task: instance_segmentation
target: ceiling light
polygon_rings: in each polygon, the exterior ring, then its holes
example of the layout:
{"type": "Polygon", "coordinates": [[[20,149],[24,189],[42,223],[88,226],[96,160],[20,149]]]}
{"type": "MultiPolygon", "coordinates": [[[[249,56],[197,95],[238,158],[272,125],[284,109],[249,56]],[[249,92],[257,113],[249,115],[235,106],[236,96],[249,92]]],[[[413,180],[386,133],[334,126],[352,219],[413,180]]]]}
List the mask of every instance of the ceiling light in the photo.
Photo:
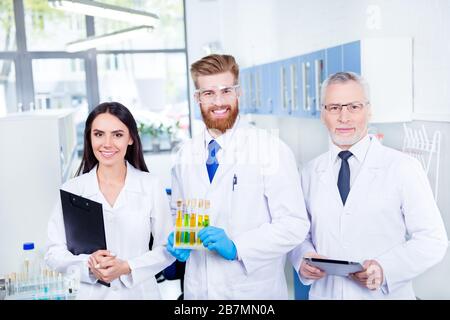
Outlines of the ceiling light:
{"type": "Polygon", "coordinates": [[[89,37],[85,39],[72,42],[66,44],[66,52],[77,52],[99,47],[100,46],[123,41],[128,40],[132,38],[139,37],[143,37],[149,34],[153,31],[153,27],[147,26],[138,26],[103,35],[99,36],[89,37]]]}
{"type": "Polygon", "coordinates": [[[48,0],[48,4],[53,8],[75,13],[115,20],[124,21],[139,25],[153,26],[159,19],[158,15],[151,13],[102,3],[86,0],[48,0]]]}

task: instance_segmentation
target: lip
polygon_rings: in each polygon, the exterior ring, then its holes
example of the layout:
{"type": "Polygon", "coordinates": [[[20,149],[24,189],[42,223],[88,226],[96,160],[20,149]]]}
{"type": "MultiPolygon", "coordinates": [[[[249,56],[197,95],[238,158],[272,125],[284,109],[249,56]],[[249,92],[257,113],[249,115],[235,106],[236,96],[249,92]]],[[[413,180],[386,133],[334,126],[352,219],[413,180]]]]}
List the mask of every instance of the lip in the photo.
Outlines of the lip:
{"type": "Polygon", "coordinates": [[[101,154],[103,158],[108,159],[112,158],[117,152],[118,151],[100,151],[101,154]]]}
{"type": "Polygon", "coordinates": [[[224,108],[220,108],[212,110],[211,113],[215,118],[226,118],[228,115],[230,111],[230,108],[228,107],[224,108]]]}
{"type": "Polygon", "coordinates": [[[347,134],[351,134],[355,132],[355,128],[336,128],[335,131],[338,134],[346,135],[347,134]]]}

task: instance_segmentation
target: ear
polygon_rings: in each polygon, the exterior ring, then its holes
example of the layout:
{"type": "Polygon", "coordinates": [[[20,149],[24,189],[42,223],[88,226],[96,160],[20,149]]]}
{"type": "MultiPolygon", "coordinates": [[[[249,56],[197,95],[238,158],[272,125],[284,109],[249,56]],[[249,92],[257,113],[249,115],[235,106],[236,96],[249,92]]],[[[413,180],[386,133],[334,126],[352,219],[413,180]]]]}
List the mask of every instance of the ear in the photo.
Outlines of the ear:
{"type": "Polygon", "coordinates": [[[241,86],[239,86],[237,92],[236,91],[237,97],[238,98],[240,98],[243,92],[241,86]]]}
{"type": "Polygon", "coordinates": [[[373,106],[369,105],[368,109],[367,113],[368,112],[367,117],[367,121],[369,124],[372,118],[372,107],[373,106]]]}
{"type": "Polygon", "coordinates": [[[194,95],[194,99],[196,103],[200,104],[199,97],[199,93],[195,93],[194,95]]]}
{"type": "Polygon", "coordinates": [[[130,137],[129,143],[128,141],[128,145],[132,145],[134,142],[130,137]]]}

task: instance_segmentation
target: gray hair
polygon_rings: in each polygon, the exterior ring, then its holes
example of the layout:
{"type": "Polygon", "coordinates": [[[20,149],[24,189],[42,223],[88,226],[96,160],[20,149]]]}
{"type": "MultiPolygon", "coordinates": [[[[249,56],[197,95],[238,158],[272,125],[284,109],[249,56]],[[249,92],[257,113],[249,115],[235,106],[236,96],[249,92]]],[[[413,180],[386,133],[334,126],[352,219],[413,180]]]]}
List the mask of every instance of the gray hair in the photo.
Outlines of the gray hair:
{"type": "Polygon", "coordinates": [[[345,82],[353,81],[361,85],[362,87],[367,101],[370,101],[370,95],[369,86],[366,80],[361,76],[355,73],[351,72],[338,72],[331,75],[322,83],[321,88],[321,99],[322,107],[324,102],[326,89],[329,85],[339,83],[347,83],[345,82]]]}

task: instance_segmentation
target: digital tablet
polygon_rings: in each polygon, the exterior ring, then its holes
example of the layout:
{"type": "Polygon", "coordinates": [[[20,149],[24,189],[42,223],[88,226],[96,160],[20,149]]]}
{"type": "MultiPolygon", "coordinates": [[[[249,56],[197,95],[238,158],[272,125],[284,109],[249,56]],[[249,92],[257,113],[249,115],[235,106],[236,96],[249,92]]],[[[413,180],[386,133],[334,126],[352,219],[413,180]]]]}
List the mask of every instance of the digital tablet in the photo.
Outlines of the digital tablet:
{"type": "Polygon", "coordinates": [[[329,275],[346,276],[351,273],[360,272],[358,271],[363,271],[363,267],[360,263],[356,262],[339,260],[328,259],[316,258],[310,258],[304,257],[304,259],[308,264],[316,267],[324,271],[329,275]]]}

